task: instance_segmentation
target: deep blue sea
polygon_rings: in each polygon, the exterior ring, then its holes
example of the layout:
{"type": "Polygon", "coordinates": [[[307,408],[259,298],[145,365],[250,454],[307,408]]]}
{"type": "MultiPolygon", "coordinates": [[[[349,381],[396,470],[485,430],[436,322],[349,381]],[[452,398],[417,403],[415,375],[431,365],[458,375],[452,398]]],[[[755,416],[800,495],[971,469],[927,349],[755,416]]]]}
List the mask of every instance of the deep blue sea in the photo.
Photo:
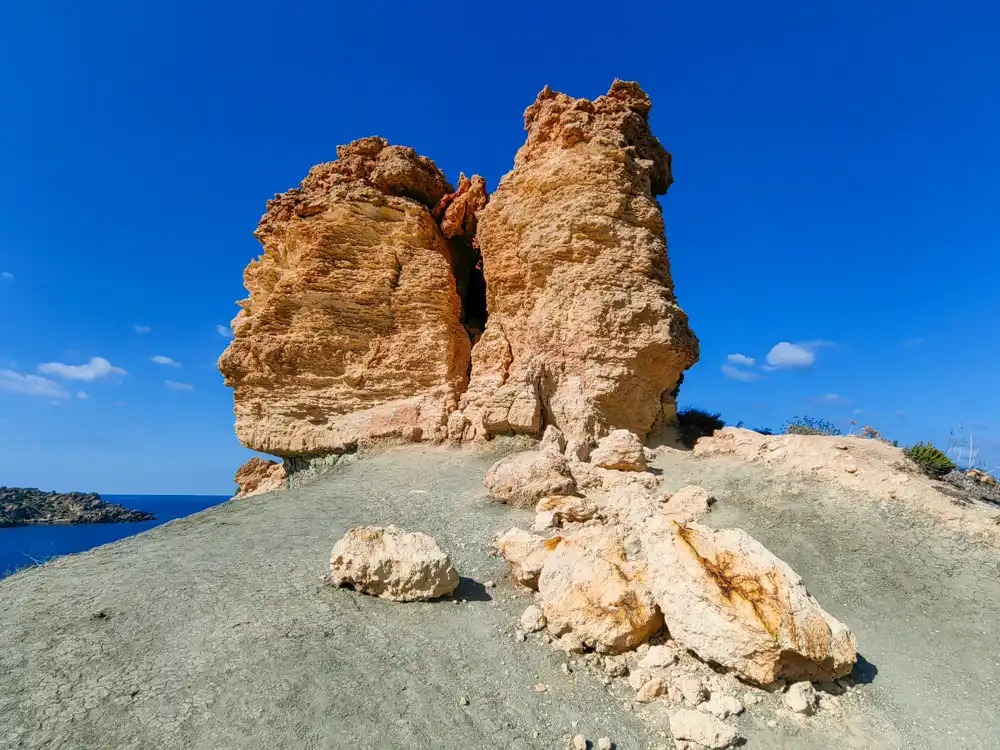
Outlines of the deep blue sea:
{"type": "Polygon", "coordinates": [[[109,524],[51,525],[30,525],[0,529],[0,579],[20,568],[43,562],[57,556],[77,553],[139,533],[171,520],[187,516],[228,500],[229,496],[212,496],[110,495],[101,494],[103,500],[133,509],[149,512],[157,516],[155,521],[109,524]]]}

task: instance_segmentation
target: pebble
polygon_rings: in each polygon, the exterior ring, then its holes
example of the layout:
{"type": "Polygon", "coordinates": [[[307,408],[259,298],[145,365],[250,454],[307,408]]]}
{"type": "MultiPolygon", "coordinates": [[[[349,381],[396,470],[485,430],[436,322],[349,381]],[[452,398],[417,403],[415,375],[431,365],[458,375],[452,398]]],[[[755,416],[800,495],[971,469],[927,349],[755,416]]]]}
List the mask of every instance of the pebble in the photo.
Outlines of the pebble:
{"type": "Polygon", "coordinates": [[[543,683],[535,684],[534,690],[537,692],[546,692],[548,689],[548,685],[543,683]]]}
{"type": "Polygon", "coordinates": [[[459,705],[464,706],[468,706],[470,702],[468,698],[464,696],[459,699],[459,705]]]}
{"type": "Polygon", "coordinates": [[[806,681],[802,681],[791,685],[784,697],[784,700],[789,709],[797,713],[805,715],[811,715],[815,710],[817,702],[817,697],[815,689],[811,683],[806,681]]]}
{"type": "Polygon", "coordinates": [[[767,726],[770,728],[774,728],[777,726],[777,722],[774,720],[771,720],[767,721],[767,726]]]}
{"type": "Polygon", "coordinates": [[[746,692],[743,697],[743,704],[750,706],[757,705],[761,701],[760,697],[756,694],[752,692],[746,692]]]}
{"type": "Polygon", "coordinates": [[[568,663],[564,663],[561,665],[561,669],[564,674],[570,674],[572,671],[568,663]]]}
{"type": "Polygon", "coordinates": [[[485,589],[486,588],[494,588],[496,584],[495,583],[495,582],[491,580],[487,580],[484,584],[485,589]]]}
{"type": "Polygon", "coordinates": [[[572,737],[572,746],[573,750],[587,750],[587,741],[585,736],[581,734],[578,734],[572,737]]]}
{"type": "Polygon", "coordinates": [[[613,750],[613,744],[610,738],[606,737],[603,737],[599,739],[597,744],[598,750],[613,750]]]}

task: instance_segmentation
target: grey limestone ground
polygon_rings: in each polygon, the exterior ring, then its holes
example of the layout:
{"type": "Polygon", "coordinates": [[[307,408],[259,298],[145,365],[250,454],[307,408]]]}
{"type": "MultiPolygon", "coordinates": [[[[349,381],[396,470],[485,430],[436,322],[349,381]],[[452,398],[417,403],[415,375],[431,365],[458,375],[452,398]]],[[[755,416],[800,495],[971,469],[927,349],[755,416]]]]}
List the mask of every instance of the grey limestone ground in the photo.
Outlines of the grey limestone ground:
{"type": "MultiPolygon", "coordinates": [[[[313,484],[225,504],[126,540],[17,574],[0,582],[0,748],[207,748],[565,748],[577,731],[592,739],[609,735],[621,750],[671,747],[663,706],[629,709],[586,669],[564,673],[565,654],[537,642],[513,639],[514,622],[530,598],[506,579],[504,561],[489,555],[491,537],[513,525],[530,525],[530,515],[489,501],[480,482],[493,458],[418,447],[343,463],[313,484]],[[432,535],[451,555],[464,579],[454,599],[399,605],[323,584],[332,544],[353,524],[392,524],[432,535]]],[[[800,719],[771,708],[751,708],[737,723],[750,748],[997,748],[1000,744],[1000,718],[993,708],[1000,672],[1000,555],[959,537],[942,533],[903,505],[848,497],[815,483],[773,479],[754,467],[672,453],[656,462],[668,490],[699,482],[720,499],[708,521],[715,526],[741,525],[796,569],[826,609],[855,628],[864,660],[856,675],[867,683],[844,698],[844,714],[800,719]]]]}

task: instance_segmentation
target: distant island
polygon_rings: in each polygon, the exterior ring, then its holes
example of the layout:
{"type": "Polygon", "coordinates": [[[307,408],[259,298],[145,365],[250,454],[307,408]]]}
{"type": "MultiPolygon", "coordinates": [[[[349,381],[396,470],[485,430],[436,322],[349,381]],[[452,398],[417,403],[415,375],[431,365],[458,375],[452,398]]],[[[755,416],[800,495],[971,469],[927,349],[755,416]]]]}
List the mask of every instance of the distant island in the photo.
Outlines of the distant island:
{"type": "Polygon", "coordinates": [[[137,522],[155,520],[155,516],[145,512],[126,508],[120,505],[105,502],[97,493],[68,493],[44,492],[38,489],[0,487],[0,528],[5,527],[39,524],[69,524],[137,522]]]}

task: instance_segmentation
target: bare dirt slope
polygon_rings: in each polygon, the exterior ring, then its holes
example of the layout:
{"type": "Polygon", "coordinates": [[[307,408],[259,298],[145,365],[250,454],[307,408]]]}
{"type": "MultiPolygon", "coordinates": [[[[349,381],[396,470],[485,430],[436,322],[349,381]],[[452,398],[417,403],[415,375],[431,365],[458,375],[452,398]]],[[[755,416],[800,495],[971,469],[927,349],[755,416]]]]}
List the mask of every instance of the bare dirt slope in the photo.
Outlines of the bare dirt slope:
{"type": "MultiPolygon", "coordinates": [[[[564,748],[574,732],[613,738],[619,748],[671,747],[662,705],[627,710],[586,668],[564,674],[565,655],[539,643],[514,641],[513,624],[529,597],[504,578],[505,564],[486,553],[492,535],[531,518],[487,500],[480,481],[493,458],[416,447],[343,465],[315,485],[232,502],[130,539],[21,573],[0,584],[0,748],[564,748]],[[455,602],[395,604],[328,587],[320,581],[333,543],[349,526],[390,523],[431,534],[451,554],[464,578],[455,602]]],[[[776,483],[765,470],[727,459],[700,459],[671,451],[656,461],[667,489],[700,482],[720,498],[707,523],[743,526],[801,573],[824,607],[855,628],[865,661],[857,676],[871,682],[852,693],[842,717],[796,718],[760,705],[736,723],[752,748],[994,748],[1000,727],[992,702],[1000,685],[1000,575],[997,552],[942,532],[900,502],[879,503],[787,477],[776,483]]]]}

